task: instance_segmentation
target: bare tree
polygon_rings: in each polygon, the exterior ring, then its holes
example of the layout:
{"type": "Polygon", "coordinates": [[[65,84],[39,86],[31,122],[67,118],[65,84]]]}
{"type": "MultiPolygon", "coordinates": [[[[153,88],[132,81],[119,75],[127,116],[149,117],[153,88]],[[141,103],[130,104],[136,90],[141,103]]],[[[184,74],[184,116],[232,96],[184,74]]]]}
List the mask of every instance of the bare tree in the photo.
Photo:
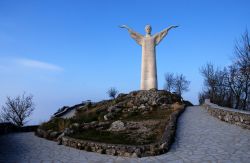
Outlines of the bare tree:
{"type": "Polygon", "coordinates": [[[240,107],[241,101],[241,97],[244,90],[244,79],[242,75],[239,70],[238,71],[237,65],[233,64],[235,65],[231,65],[229,69],[228,82],[229,86],[232,91],[234,95],[235,105],[235,109],[238,109],[240,107]]]}
{"type": "Polygon", "coordinates": [[[20,97],[20,95],[14,98],[8,97],[7,96],[7,100],[4,107],[3,105],[2,107],[2,111],[1,115],[4,121],[10,122],[20,127],[24,125],[27,121],[26,120],[31,114],[34,110],[33,96],[31,95],[26,96],[24,92],[20,97]]]}
{"type": "Polygon", "coordinates": [[[217,82],[216,75],[216,70],[213,64],[209,63],[208,63],[200,69],[200,71],[204,78],[204,83],[205,87],[208,87],[208,91],[206,92],[208,92],[212,102],[215,99],[216,87],[218,80],[217,82]]]}
{"type": "Polygon", "coordinates": [[[118,94],[118,90],[116,88],[112,87],[107,91],[107,93],[111,99],[112,97],[114,100],[117,94],[118,94]]]}
{"type": "Polygon", "coordinates": [[[235,46],[235,50],[234,54],[235,56],[232,64],[228,68],[224,68],[223,70],[216,68],[212,64],[208,64],[201,68],[201,74],[203,75],[204,79],[205,90],[201,93],[199,97],[202,101],[204,97],[209,97],[211,101],[222,106],[233,107],[236,109],[242,109],[246,110],[250,109],[250,41],[250,37],[247,30],[236,43],[235,46]]]}
{"type": "Polygon", "coordinates": [[[243,88],[241,96],[242,104],[242,108],[245,109],[249,109],[250,93],[250,37],[248,33],[248,30],[246,30],[244,34],[240,37],[242,38],[238,40],[235,45],[235,58],[236,62],[235,63],[241,77],[242,86],[243,88]]]}
{"type": "Polygon", "coordinates": [[[228,77],[229,73],[227,68],[221,69],[220,69],[212,64],[210,63],[209,63],[202,67],[200,71],[204,78],[204,89],[202,93],[202,96],[210,99],[211,101],[212,102],[223,106],[232,107],[232,91],[230,90],[228,77]]]}
{"type": "Polygon", "coordinates": [[[186,77],[182,74],[178,75],[176,75],[175,80],[175,90],[178,95],[182,96],[183,92],[188,91],[188,88],[190,84],[190,81],[186,80],[186,77]]]}
{"type": "Polygon", "coordinates": [[[169,92],[172,92],[174,88],[175,84],[175,77],[173,73],[166,73],[165,76],[165,82],[164,89],[169,92]]]}

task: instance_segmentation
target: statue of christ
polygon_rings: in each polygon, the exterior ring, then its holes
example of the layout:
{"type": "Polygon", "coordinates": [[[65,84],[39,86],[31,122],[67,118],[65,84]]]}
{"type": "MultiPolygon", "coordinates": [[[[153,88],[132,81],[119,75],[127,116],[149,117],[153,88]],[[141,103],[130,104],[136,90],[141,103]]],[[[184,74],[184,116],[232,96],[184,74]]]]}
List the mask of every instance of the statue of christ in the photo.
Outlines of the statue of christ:
{"type": "Polygon", "coordinates": [[[145,29],[146,33],[146,35],[144,36],[134,31],[126,25],[122,25],[121,28],[123,28],[127,29],[130,34],[131,37],[141,46],[142,46],[142,54],[141,73],[141,84],[140,89],[143,90],[156,89],[158,88],[157,83],[157,76],[156,57],[156,52],[155,48],[168,33],[170,29],[178,27],[179,26],[171,26],[154,35],[151,35],[151,31],[152,29],[150,25],[146,25],[145,29]]]}

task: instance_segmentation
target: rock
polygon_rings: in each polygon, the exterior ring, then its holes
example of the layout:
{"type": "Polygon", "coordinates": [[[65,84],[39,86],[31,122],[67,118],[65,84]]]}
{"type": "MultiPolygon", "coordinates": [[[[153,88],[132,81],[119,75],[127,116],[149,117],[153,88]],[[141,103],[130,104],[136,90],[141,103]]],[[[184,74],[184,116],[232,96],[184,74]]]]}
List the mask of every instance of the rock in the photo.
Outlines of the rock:
{"type": "Polygon", "coordinates": [[[105,121],[109,120],[107,115],[104,115],[104,119],[105,121]]]}
{"type": "Polygon", "coordinates": [[[62,143],[62,137],[66,134],[62,133],[57,137],[57,141],[58,145],[61,145],[62,143]]]}
{"type": "Polygon", "coordinates": [[[133,106],[132,109],[137,109],[138,107],[137,106],[133,106]]]}
{"type": "Polygon", "coordinates": [[[150,145],[150,153],[153,155],[155,155],[155,153],[157,149],[155,146],[156,145],[150,145]]]}
{"type": "Polygon", "coordinates": [[[133,158],[137,158],[138,156],[135,152],[130,156],[133,158]]]}
{"type": "Polygon", "coordinates": [[[62,145],[62,139],[58,139],[57,142],[58,145],[62,145]]]}
{"type": "Polygon", "coordinates": [[[107,113],[109,114],[104,115],[104,120],[107,120],[105,121],[112,119],[113,118],[113,114],[111,113],[107,113]]]}
{"type": "Polygon", "coordinates": [[[143,110],[146,108],[145,105],[141,104],[138,109],[143,110]]]}
{"type": "Polygon", "coordinates": [[[59,136],[57,135],[60,135],[60,133],[56,131],[54,131],[49,134],[50,139],[55,139],[59,136]]]}
{"type": "Polygon", "coordinates": [[[117,113],[121,111],[123,109],[119,108],[116,108],[115,112],[117,113]]]}
{"type": "Polygon", "coordinates": [[[165,143],[167,142],[163,143],[160,145],[160,149],[167,150],[167,143],[165,143]]]}
{"type": "Polygon", "coordinates": [[[108,108],[108,112],[117,112],[121,111],[121,108],[120,108],[116,106],[112,106],[108,108]]]}
{"type": "Polygon", "coordinates": [[[102,154],[104,154],[105,153],[104,149],[99,149],[95,152],[102,154]]]}
{"type": "Polygon", "coordinates": [[[116,112],[114,111],[118,108],[115,106],[111,106],[108,108],[108,112],[116,112]]]}
{"type": "Polygon", "coordinates": [[[73,123],[72,126],[74,128],[79,128],[80,124],[79,126],[79,123],[73,123]]]}
{"type": "Polygon", "coordinates": [[[81,128],[82,130],[86,130],[98,127],[99,124],[98,121],[93,121],[89,123],[83,123],[81,124],[81,128]]]}
{"type": "Polygon", "coordinates": [[[93,121],[89,123],[91,124],[89,125],[94,126],[98,124],[98,121],[93,121]]]}
{"type": "Polygon", "coordinates": [[[89,151],[91,151],[91,147],[88,145],[87,144],[84,148],[84,150],[89,151]]]}
{"type": "Polygon", "coordinates": [[[99,122],[98,125],[98,127],[106,126],[110,124],[110,122],[99,122]]]}
{"type": "Polygon", "coordinates": [[[121,131],[126,129],[124,123],[121,121],[119,120],[114,122],[110,125],[112,126],[107,130],[112,131],[121,131]]]}
{"type": "Polygon", "coordinates": [[[157,102],[156,101],[152,101],[152,105],[151,103],[152,106],[157,106],[157,102]]]}
{"type": "Polygon", "coordinates": [[[65,136],[67,136],[73,133],[73,131],[68,128],[65,128],[63,132],[65,136]]]}
{"type": "Polygon", "coordinates": [[[37,136],[42,137],[46,137],[47,134],[46,131],[42,130],[43,129],[38,128],[36,134],[37,136]]]}
{"type": "Polygon", "coordinates": [[[54,131],[52,130],[47,130],[45,133],[44,137],[48,139],[50,139],[50,133],[54,131]]]}
{"type": "Polygon", "coordinates": [[[130,153],[126,152],[125,152],[123,156],[128,157],[132,156],[131,155],[130,153]]]}
{"type": "Polygon", "coordinates": [[[114,149],[106,149],[106,154],[111,155],[115,155],[113,156],[117,155],[117,151],[114,149]]]}
{"type": "MultiPolygon", "coordinates": [[[[139,148],[135,149],[135,150],[133,154],[135,153],[136,155],[136,157],[141,157],[141,150],[142,149],[139,148]]],[[[132,156],[133,158],[133,155],[132,156]]]]}

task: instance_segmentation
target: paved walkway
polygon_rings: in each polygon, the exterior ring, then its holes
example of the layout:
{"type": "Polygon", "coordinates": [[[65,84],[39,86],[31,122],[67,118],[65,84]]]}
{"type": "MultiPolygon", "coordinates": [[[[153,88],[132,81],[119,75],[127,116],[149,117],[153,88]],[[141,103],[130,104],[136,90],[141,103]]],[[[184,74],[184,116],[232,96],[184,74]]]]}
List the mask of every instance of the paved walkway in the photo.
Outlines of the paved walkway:
{"type": "Polygon", "coordinates": [[[166,154],[154,157],[134,158],[128,158],[97,154],[98,153],[87,152],[63,146],[59,146],[54,142],[39,138],[32,133],[25,133],[11,134],[3,136],[0,136],[0,163],[66,163],[105,162],[122,162],[126,163],[131,162],[152,162],[172,163],[195,162],[204,163],[208,162],[229,163],[233,162],[236,163],[250,163],[250,130],[244,130],[239,127],[222,122],[211,116],[199,107],[195,106],[196,107],[189,107],[181,116],[178,123],[177,138],[170,151],[166,154]]]}

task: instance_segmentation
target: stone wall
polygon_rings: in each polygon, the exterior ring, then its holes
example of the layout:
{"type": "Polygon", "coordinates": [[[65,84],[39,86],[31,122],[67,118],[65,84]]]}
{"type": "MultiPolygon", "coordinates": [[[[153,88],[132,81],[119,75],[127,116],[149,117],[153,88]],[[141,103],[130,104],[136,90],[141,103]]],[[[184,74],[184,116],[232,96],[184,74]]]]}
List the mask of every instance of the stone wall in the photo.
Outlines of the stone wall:
{"type": "MultiPolygon", "coordinates": [[[[109,144],[97,142],[82,140],[77,139],[66,136],[63,136],[60,143],[66,146],[68,146],[79,149],[93,152],[97,152],[102,154],[106,154],[118,156],[133,157],[141,157],[158,155],[164,153],[165,153],[169,150],[171,145],[174,141],[176,129],[177,122],[178,118],[185,109],[186,108],[184,108],[179,110],[179,111],[174,113],[170,116],[170,120],[168,124],[165,129],[162,139],[158,142],[146,145],[142,145],[138,146],[131,145],[109,144]]],[[[43,137],[45,137],[40,135],[42,134],[35,133],[39,136],[43,137]]]]}
{"type": "Polygon", "coordinates": [[[11,123],[0,123],[0,135],[5,134],[6,134],[14,132],[33,132],[37,130],[38,126],[39,125],[26,126],[20,127],[16,126],[11,123]]]}
{"type": "Polygon", "coordinates": [[[223,121],[228,122],[228,123],[237,125],[243,128],[250,129],[250,113],[249,111],[245,111],[229,108],[219,106],[215,104],[211,103],[209,99],[206,99],[203,105],[203,106],[208,112],[209,113],[213,116],[223,121]]]}

